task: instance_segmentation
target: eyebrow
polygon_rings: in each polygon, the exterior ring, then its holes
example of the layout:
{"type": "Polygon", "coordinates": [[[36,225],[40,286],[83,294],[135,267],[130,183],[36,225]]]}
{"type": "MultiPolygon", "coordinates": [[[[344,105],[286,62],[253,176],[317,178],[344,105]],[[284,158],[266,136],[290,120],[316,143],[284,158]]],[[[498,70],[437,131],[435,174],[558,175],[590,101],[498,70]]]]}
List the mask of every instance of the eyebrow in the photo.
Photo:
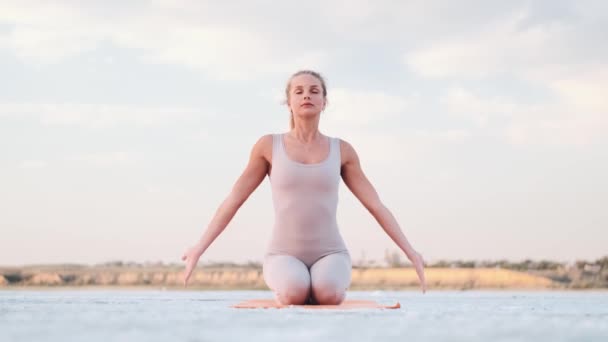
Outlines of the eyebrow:
{"type": "MultiPolygon", "coordinates": [[[[301,88],[303,88],[303,86],[299,85],[298,85],[294,87],[294,89],[301,88]]],[[[309,87],[311,88],[317,88],[320,86],[316,85],[312,85],[312,86],[309,87]]]]}

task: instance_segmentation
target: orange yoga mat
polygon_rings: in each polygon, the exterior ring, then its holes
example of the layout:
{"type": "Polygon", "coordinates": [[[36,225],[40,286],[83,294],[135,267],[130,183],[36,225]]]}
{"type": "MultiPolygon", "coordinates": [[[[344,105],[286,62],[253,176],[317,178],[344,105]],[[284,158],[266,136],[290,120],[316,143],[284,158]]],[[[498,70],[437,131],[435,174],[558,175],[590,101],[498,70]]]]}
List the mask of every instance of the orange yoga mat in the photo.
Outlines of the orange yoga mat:
{"type": "Polygon", "coordinates": [[[373,301],[365,300],[352,300],[346,299],[339,305],[312,305],[308,304],[302,305],[283,305],[279,304],[273,299],[256,299],[252,300],[248,300],[232,306],[234,308],[284,308],[295,307],[309,309],[350,309],[369,308],[392,309],[397,309],[401,307],[399,302],[393,305],[383,305],[373,301]]]}

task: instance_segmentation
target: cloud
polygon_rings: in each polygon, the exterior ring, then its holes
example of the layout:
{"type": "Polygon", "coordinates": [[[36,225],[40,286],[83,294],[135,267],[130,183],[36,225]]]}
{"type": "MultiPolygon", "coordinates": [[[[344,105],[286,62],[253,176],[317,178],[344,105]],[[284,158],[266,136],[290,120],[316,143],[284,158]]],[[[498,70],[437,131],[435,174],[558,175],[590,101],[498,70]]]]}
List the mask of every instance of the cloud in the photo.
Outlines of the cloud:
{"type": "Polygon", "coordinates": [[[449,89],[445,95],[440,99],[440,103],[446,107],[448,113],[458,117],[463,117],[473,122],[480,127],[485,127],[492,116],[509,116],[517,110],[513,105],[500,98],[482,98],[463,88],[457,87],[449,89]]]}
{"type": "Polygon", "coordinates": [[[408,67],[425,77],[447,77],[480,78],[503,73],[522,73],[536,66],[550,63],[563,58],[563,53],[567,48],[563,39],[569,28],[565,25],[555,24],[548,26],[544,25],[524,26],[529,14],[524,11],[510,16],[495,24],[493,28],[475,33],[430,44],[430,46],[409,52],[404,55],[404,61],[408,67]]]}
{"type": "Polygon", "coordinates": [[[65,58],[73,55],[77,55],[83,52],[94,49],[97,41],[86,39],[87,37],[72,30],[64,29],[55,29],[47,32],[43,29],[26,27],[15,29],[5,36],[0,38],[0,45],[11,50],[20,58],[31,61],[38,64],[46,64],[58,62],[65,58]]]}
{"type": "Polygon", "coordinates": [[[386,120],[406,114],[411,111],[417,104],[415,95],[405,96],[398,96],[376,91],[365,91],[343,88],[334,88],[328,95],[328,104],[325,115],[329,124],[336,125],[349,124],[347,125],[365,126],[374,123],[381,123],[386,120]]]}
{"type": "Polygon", "coordinates": [[[497,129],[498,134],[511,144],[590,145],[604,140],[608,126],[608,101],[604,93],[608,86],[608,63],[599,57],[608,55],[597,33],[597,16],[581,7],[565,7],[559,15],[542,17],[532,5],[521,9],[503,18],[484,30],[457,35],[431,42],[421,48],[403,53],[406,66],[424,78],[438,80],[459,80],[459,83],[478,82],[490,84],[499,79],[508,79],[543,91],[550,96],[523,101],[520,94],[506,92],[501,95],[484,95],[461,86],[450,86],[441,100],[441,104],[452,116],[465,118],[482,130],[497,129]]]}
{"type": "Polygon", "coordinates": [[[325,57],[323,52],[312,50],[293,55],[288,53],[269,38],[252,30],[238,27],[203,27],[195,25],[187,26],[175,23],[154,34],[151,40],[150,28],[145,25],[126,34],[122,31],[116,32],[113,38],[119,45],[131,48],[135,47],[144,50],[142,61],[150,63],[171,64],[184,66],[203,71],[218,79],[234,80],[249,79],[264,73],[283,73],[302,66],[313,66],[319,68],[323,67],[325,57]]]}
{"type": "Polygon", "coordinates": [[[20,169],[42,169],[47,167],[48,166],[48,162],[41,160],[25,160],[20,163],[19,166],[20,169]]]}
{"type": "Polygon", "coordinates": [[[416,48],[403,52],[403,61],[407,67],[422,76],[432,78],[484,79],[493,76],[506,74],[528,80],[533,80],[538,72],[543,75],[552,74],[557,70],[565,70],[597,64],[605,64],[608,57],[608,48],[604,43],[603,34],[608,28],[604,13],[608,10],[608,6],[600,2],[562,3],[551,6],[530,1],[522,4],[510,4],[511,8],[501,16],[486,24],[471,20],[472,28],[456,30],[451,34],[425,41],[416,48]]]}
{"type": "Polygon", "coordinates": [[[514,66],[561,61],[570,57],[590,55],[580,41],[583,35],[588,41],[601,42],[602,17],[598,14],[607,8],[602,3],[541,6],[525,1],[490,4],[480,1],[465,1],[457,4],[442,1],[370,2],[357,0],[344,7],[341,1],[311,1],[304,3],[270,3],[231,2],[169,1],[130,2],[117,6],[110,3],[83,3],[64,1],[3,2],[0,6],[0,21],[8,28],[0,32],[0,45],[28,62],[53,63],[108,45],[131,50],[143,61],[184,66],[198,70],[220,79],[252,79],[262,74],[285,73],[304,67],[323,69],[332,65],[332,53],[338,50],[348,52],[352,42],[373,42],[383,49],[398,49],[406,51],[404,61],[413,69],[425,76],[474,75],[478,77],[497,71],[512,71],[514,66]],[[561,50],[563,46],[576,49],[561,50]]]}
{"type": "Polygon", "coordinates": [[[418,140],[426,140],[430,142],[445,142],[449,143],[456,142],[463,142],[467,140],[472,137],[471,131],[466,129],[461,129],[451,128],[453,129],[435,130],[434,131],[428,130],[418,130],[413,132],[412,137],[418,140]]]}
{"type": "MultiPolygon", "coordinates": [[[[574,90],[571,94],[560,93],[557,101],[528,104],[504,97],[483,97],[463,88],[451,88],[441,101],[449,114],[474,122],[480,129],[496,131],[500,138],[511,144],[518,145],[540,144],[557,145],[577,145],[582,146],[601,142],[605,140],[608,129],[608,106],[598,98],[592,97],[590,101],[579,102],[580,98],[574,90]]],[[[565,84],[574,84],[575,88],[580,87],[580,80],[565,84]]],[[[560,91],[568,92],[572,90],[565,86],[560,91]]],[[[582,97],[593,96],[586,92],[582,97]]],[[[585,85],[580,88],[585,89],[585,85]]]]}
{"type": "Polygon", "coordinates": [[[125,105],[91,104],[84,104],[64,103],[56,104],[52,103],[42,104],[14,103],[0,103],[0,118],[32,118],[45,125],[75,125],[89,127],[105,127],[119,125],[159,125],[177,122],[188,122],[200,117],[208,116],[208,114],[202,114],[200,110],[191,108],[169,107],[149,107],[125,105]]]}
{"type": "Polygon", "coordinates": [[[344,88],[334,88],[328,93],[329,103],[326,112],[321,114],[321,128],[333,135],[340,137],[353,145],[364,162],[392,163],[401,162],[411,163],[425,158],[425,154],[440,145],[467,141],[473,136],[469,130],[457,128],[432,128],[422,129],[410,128],[406,129],[408,120],[414,124],[416,116],[425,115],[427,110],[417,93],[398,95],[378,91],[344,88]],[[377,130],[370,129],[375,126],[384,128],[377,130]],[[388,131],[385,126],[392,127],[388,131]]]}
{"type": "Polygon", "coordinates": [[[85,154],[75,156],[68,158],[69,160],[87,164],[92,166],[99,167],[106,167],[122,165],[129,165],[135,163],[136,157],[131,153],[124,151],[113,151],[109,152],[101,152],[85,154]]]}
{"type": "Polygon", "coordinates": [[[7,24],[9,28],[0,32],[0,47],[9,50],[25,61],[36,64],[45,64],[58,62],[65,58],[76,55],[94,49],[104,36],[100,26],[96,25],[94,21],[82,11],[76,8],[59,3],[53,4],[46,2],[17,3],[5,2],[0,5],[0,23],[7,24]]]}
{"type": "Polygon", "coordinates": [[[231,25],[215,19],[212,13],[226,10],[220,6],[211,9],[209,4],[194,2],[176,8],[160,1],[136,8],[121,8],[125,13],[116,14],[111,22],[107,20],[108,11],[116,13],[117,9],[100,9],[93,6],[77,6],[64,2],[50,4],[40,3],[36,6],[0,4],[0,22],[8,23],[10,28],[0,35],[0,46],[10,51],[28,63],[41,64],[57,63],[68,58],[109,44],[136,52],[141,61],[148,63],[178,65],[201,71],[217,79],[237,80],[250,79],[265,73],[286,73],[302,67],[324,68],[327,56],[324,51],[313,46],[301,46],[299,42],[281,39],[271,33],[262,31],[263,20],[251,26],[236,23],[231,25]]]}
{"type": "Polygon", "coordinates": [[[554,105],[548,105],[538,108],[522,108],[522,113],[528,117],[519,116],[512,119],[505,128],[505,137],[508,142],[517,145],[538,144],[561,145],[572,145],[585,146],[605,142],[608,130],[608,117],[606,113],[582,112],[576,112],[577,108],[571,108],[554,105]]]}
{"type": "MultiPolygon", "coordinates": [[[[101,152],[87,153],[63,158],[64,161],[87,165],[97,167],[101,167],[124,166],[131,165],[137,162],[137,156],[131,152],[121,151],[107,151],[101,152]]],[[[19,169],[28,170],[44,169],[50,166],[49,161],[41,160],[25,160],[18,164],[19,169]]]]}
{"type": "Polygon", "coordinates": [[[563,73],[559,76],[552,74],[548,74],[544,76],[546,78],[550,88],[560,95],[566,102],[576,106],[576,108],[587,112],[608,114],[608,98],[606,95],[606,89],[608,89],[608,63],[601,65],[596,65],[590,64],[583,68],[578,68],[567,73],[563,73]]]}
{"type": "MultiPolygon", "coordinates": [[[[562,3],[550,7],[525,1],[488,5],[478,1],[459,3],[410,1],[403,3],[374,3],[355,1],[345,11],[338,2],[322,3],[313,1],[301,5],[291,16],[277,15],[295,9],[291,4],[276,4],[261,12],[258,5],[189,1],[156,1],[121,5],[120,11],[113,5],[102,3],[84,5],[71,2],[41,2],[3,2],[0,6],[0,23],[7,25],[0,33],[0,45],[29,63],[56,63],[89,51],[109,46],[130,50],[143,62],[184,66],[223,80],[248,79],[275,73],[288,74],[302,67],[322,69],[330,67],[338,45],[348,53],[353,48],[352,42],[372,42],[384,53],[390,54],[398,50],[405,65],[418,75],[451,87],[440,102],[452,115],[470,120],[479,129],[490,129],[499,123],[500,134],[512,142],[552,141],[565,143],[588,144],[600,140],[608,107],[604,93],[607,87],[606,60],[608,53],[601,34],[606,31],[605,4],[598,2],[580,4],[562,3]],[[511,94],[488,96],[444,82],[454,79],[483,82],[496,82],[496,76],[512,79],[548,92],[553,98],[540,103],[527,104],[511,94]],[[320,20],[314,25],[304,25],[311,17],[309,10],[320,20]],[[106,20],[111,13],[113,21],[106,20]]],[[[101,126],[124,124],[152,125],[187,119],[197,114],[196,110],[185,108],[168,108],[158,109],[137,107],[70,104],[2,104],[0,115],[32,115],[45,124],[101,126]]],[[[327,127],[347,127],[364,131],[370,124],[393,121],[411,112],[425,113],[424,97],[391,95],[351,89],[331,89],[328,108],[323,123],[327,127]]],[[[454,128],[438,130],[440,135],[454,128]]]]}

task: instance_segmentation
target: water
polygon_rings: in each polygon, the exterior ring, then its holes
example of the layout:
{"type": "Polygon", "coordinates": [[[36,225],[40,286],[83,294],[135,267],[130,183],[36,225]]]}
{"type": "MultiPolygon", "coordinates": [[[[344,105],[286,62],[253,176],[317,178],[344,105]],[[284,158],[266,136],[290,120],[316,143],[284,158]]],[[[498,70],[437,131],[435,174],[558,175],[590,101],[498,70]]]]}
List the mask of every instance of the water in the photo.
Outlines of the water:
{"type": "Polygon", "coordinates": [[[344,311],[330,310],[307,310],[300,308],[276,309],[233,309],[228,306],[247,299],[272,297],[268,291],[172,291],[138,290],[76,290],[22,291],[2,290],[0,294],[0,341],[11,341],[251,341],[488,341],[608,341],[608,292],[522,292],[508,291],[498,292],[476,291],[454,292],[400,292],[384,291],[362,292],[352,291],[347,294],[349,299],[371,299],[383,304],[401,303],[403,308],[394,310],[362,309],[344,311]]]}

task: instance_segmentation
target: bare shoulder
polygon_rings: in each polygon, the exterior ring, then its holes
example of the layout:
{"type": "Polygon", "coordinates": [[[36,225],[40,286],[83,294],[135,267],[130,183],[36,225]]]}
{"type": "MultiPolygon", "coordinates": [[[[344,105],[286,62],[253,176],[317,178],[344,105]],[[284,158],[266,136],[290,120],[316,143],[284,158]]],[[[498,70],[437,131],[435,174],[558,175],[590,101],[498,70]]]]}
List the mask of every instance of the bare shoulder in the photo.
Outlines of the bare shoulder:
{"type": "Polygon", "coordinates": [[[359,159],[356,152],[352,144],[347,141],[340,138],[339,137],[340,144],[341,164],[344,165],[348,163],[355,162],[359,159]]]}
{"type": "Polygon", "coordinates": [[[256,157],[265,159],[269,164],[272,158],[273,134],[266,134],[258,138],[252,149],[252,157],[256,157]]]}

